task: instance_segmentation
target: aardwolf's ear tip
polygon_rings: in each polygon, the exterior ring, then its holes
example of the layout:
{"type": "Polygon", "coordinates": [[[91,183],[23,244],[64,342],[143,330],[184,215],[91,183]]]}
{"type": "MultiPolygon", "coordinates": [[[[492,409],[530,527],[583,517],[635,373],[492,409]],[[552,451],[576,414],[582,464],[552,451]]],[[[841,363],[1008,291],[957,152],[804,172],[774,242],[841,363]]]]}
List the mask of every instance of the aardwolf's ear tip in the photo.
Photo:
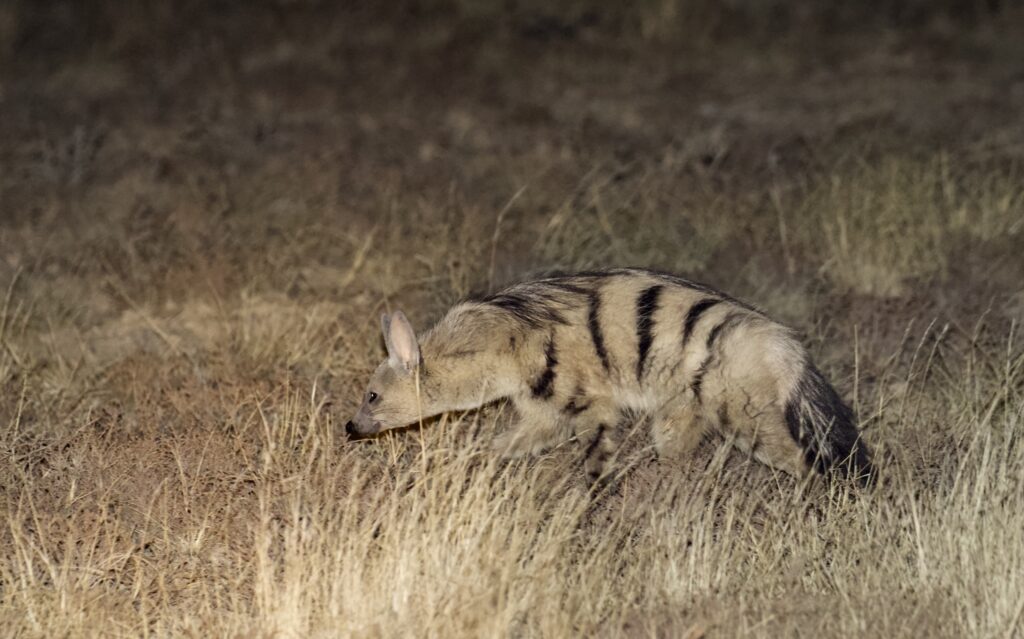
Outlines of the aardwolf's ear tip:
{"type": "Polygon", "coordinates": [[[414,340],[415,338],[415,332],[410,321],[402,310],[396,308],[392,313],[389,319],[389,325],[392,331],[398,331],[410,334],[414,340]]]}

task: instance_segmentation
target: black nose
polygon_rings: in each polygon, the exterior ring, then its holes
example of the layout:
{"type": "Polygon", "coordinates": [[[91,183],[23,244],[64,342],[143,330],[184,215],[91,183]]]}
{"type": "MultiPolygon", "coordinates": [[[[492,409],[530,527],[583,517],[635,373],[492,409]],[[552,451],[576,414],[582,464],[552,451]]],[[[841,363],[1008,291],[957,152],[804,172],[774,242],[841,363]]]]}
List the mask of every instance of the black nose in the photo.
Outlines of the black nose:
{"type": "Polygon", "coordinates": [[[358,434],[355,425],[351,420],[346,423],[345,427],[346,433],[353,436],[358,434]]]}

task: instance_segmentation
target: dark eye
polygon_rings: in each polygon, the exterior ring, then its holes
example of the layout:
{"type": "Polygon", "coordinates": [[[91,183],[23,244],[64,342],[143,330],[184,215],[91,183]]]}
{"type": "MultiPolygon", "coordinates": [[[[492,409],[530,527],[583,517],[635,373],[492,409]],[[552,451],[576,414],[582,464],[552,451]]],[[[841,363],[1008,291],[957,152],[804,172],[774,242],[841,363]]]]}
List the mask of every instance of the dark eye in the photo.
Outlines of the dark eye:
{"type": "Polygon", "coordinates": [[[377,401],[379,398],[378,394],[372,391],[371,390],[368,394],[367,399],[369,403],[373,403],[377,401]]]}

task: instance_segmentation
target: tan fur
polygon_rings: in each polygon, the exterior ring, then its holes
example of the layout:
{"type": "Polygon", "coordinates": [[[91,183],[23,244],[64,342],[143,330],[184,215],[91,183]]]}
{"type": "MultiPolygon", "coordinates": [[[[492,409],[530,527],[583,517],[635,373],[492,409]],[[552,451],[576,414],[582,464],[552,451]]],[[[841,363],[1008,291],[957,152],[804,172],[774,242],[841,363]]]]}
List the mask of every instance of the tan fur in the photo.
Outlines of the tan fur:
{"type": "MultiPolygon", "coordinates": [[[[839,402],[831,388],[811,384],[809,398],[795,397],[811,364],[792,331],[750,307],[706,287],[665,274],[630,269],[528,281],[484,299],[460,303],[418,340],[422,364],[410,372],[402,369],[403,356],[392,352],[371,378],[367,398],[348,430],[361,435],[410,424],[445,411],[471,409],[501,398],[510,398],[519,416],[518,423],[493,444],[504,455],[535,453],[575,435],[587,451],[586,470],[593,480],[602,475],[622,425],[641,416],[649,416],[655,445],[662,456],[684,456],[710,432],[718,432],[760,461],[797,476],[810,469],[808,447],[833,464],[851,452],[838,445],[824,420],[843,421],[822,407],[821,396],[839,402]],[[798,410],[816,412],[815,432],[794,431],[798,410]]],[[[384,320],[398,336],[407,323],[403,317],[384,320]]],[[[840,423],[838,436],[849,438],[852,424],[840,423]]]]}

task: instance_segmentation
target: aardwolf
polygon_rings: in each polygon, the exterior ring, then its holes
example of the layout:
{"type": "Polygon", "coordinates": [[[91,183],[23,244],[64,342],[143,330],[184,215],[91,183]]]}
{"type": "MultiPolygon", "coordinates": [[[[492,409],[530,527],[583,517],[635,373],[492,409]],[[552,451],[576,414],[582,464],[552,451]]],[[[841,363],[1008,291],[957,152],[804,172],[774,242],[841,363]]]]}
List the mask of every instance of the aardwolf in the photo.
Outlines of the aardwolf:
{"type": "Polygon", "coordinates": [[[358,412],[345,428],[350,435],[368,435],[411,424],[446,411],[472,409],[501,398],[510,398],[519,420],[493,443],[496,450],[510,456],[539,452],[574,435],[586,450],[584,466],[591,482],[603,477],[624,426],[642,416],[649,418],[656,450],[660,456],[684,456],[709,432],[718,432],[759,461],[797,476],[834,469],[865,484],[873,477],[869,451],[858,435],[852,412],[816,367],[792,331],[751,306],[701,284],[665,273],[631,268],[558,276],[513,285],[495,294],[457,304],[434,327],[418,338],[402,311],[380,317],[388,356],[373,374],[358,412]]]}

